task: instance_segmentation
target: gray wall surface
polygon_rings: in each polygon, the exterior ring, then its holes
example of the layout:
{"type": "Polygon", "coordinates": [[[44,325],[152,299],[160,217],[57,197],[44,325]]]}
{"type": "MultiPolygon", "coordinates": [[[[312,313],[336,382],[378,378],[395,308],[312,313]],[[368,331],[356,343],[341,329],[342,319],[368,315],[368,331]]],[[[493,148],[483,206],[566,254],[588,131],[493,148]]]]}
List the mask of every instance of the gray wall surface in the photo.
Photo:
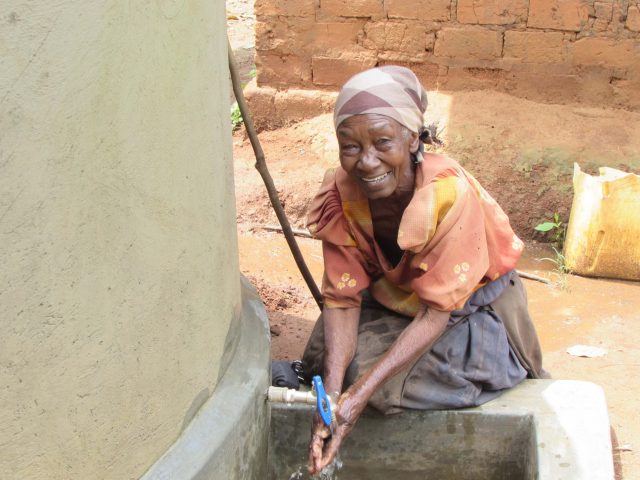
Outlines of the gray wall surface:
{"type": "Polygon", "coordinates": [[[150,2],[92,1],[78,2],[6,0],[0,12],[0,339],[0,476],[7,479],[138,478],[168,448],[215,389],[230,324],[239,313],[240,299],[230,138],[224,2],[188,2],[183,0],[150,2]]]}

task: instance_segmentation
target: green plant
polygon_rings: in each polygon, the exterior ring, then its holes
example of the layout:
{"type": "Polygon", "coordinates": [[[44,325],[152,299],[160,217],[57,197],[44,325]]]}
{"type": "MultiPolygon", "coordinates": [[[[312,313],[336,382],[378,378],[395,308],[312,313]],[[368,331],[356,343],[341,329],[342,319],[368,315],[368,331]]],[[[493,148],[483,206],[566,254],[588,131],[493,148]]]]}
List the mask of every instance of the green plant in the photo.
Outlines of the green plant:
{"type": "Polygon", "coordinates": [[[248,73],[248,76],[251,78],[255,78],[257,73],[255,65],[254,65],[248,73]]]}
{"type": "Polygon", "coordinates": [[[239,107],[236,101],[231,107],[230,110],[230,114],[231,122],[233,130],[237,129],[241,126],[243,122],[243,118],[239,107]]]}
{"type": "Polygon", "coordinates": [[[551,232],[551,237],[550,235],[551,242],[555,244],[559,248],[557,249],[562,249],[564,241],[565,233],[565,227],[563,223],[560,218],[559,214],[556,212],[553,217],[553,221],[549,221],[538,224],[534,229],[537,231],[545,233],[551,232]]]}
{"type": "Polygon", "coordinates": [[[562,252],[560,252],[556,247],[552,247],[555,254],[555,258],[544,257],[539,260],[544,260],[552,262],[555,266],[557,271],[562,274],[570,273],[570,270],[566,267],[565,257],[562,252]]]}
{"type": "Polygon", "coordinates": [[[554,273],[558,276],[558,280],[557,284],[560,288],[564,290],[568,290],[568,274],[571,273],[569,269],[566,265],[566,261],[565,257],[562,252],[557,249],[556,247],[552,247],[555,254],[554,258],[545,257],[540,259],[540,260],[552,262],[555,266],[554,273]]]}

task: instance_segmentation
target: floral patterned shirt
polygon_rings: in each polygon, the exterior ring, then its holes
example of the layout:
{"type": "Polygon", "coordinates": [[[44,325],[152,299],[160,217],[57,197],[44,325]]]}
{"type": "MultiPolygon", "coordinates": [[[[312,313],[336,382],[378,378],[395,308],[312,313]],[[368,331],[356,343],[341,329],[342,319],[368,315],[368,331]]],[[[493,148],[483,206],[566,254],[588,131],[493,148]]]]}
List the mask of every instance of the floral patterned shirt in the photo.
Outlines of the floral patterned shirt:
{"type": "Polygon", "coordinates": [[[398,232],[398,244],[404,253],[399,263],[394,266],[387,259],[375,239],[368,200],[351,177],[340,167],[327,171],[319,192],[312,202],[307,224],[314,237],[322,240],[325,269],[322,291],[326,308],[360,307],[363,290],[368,288],[374,298],[389,309],[408,316],[415,316],[423,303],[439,311],[451,311],[461,307],[475,290],[515,268],[524,246],[523,242],[515,235],[503,210],[475,179],[454,160],[442,155],[426,154],[424,160],[416,168],[414,196],[403,213],[398,232]]]}

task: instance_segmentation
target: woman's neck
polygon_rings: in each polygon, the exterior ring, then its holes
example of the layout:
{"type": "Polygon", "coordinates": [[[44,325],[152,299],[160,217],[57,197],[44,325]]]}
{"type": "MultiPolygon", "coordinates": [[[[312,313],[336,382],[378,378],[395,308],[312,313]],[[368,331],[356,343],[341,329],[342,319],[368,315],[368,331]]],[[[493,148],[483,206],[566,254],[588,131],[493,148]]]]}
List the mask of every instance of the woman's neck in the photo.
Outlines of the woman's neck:
{"type": "Polygon", "coordinates": [[[369,203],[375,240],[379,245],[387,259],[396,267],[402,257],[403,253],[397,242],[398,232],[403,213],[413,197],[413,191],[396,191],[391,196],[381,199],[373,200],[369,199],[369,203]]]}
{"type": "Polygon", "coordinates": [[[400,218],[413,197],[414,191],[410,190],[404,191],[396,190],[394,193],[387,197],[379,199],[369,199],[369,206],[371,211],[372,217],[385,216],[392,214],[396,214],[400,218]]]}

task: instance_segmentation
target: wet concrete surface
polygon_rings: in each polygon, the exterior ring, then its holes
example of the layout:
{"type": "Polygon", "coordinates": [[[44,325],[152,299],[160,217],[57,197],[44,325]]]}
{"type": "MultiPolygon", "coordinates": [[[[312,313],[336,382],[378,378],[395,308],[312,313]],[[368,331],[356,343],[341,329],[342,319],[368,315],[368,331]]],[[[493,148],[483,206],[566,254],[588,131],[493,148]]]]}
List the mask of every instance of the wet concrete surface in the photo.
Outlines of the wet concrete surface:
{"type": "MultiPolygon", "coordinates": [[[[550,279],[554,284],[549,285],[526,279],[530,311],[538,331],[544,355],[545,368],[557,379],[587,380],[602,386],[606,396],[614,440],[614,457],[617,479],[640,479],[640,423],[636,420],[640,407],[640,282],[590,278],[561,274],[552,261],[540,259],[554,257],[554,251],[544,245],[529,243],[517,269],[550,279]],[[567,348],[578,344],[595,346],[605,349],[607,353],[599,358],[574,357],[566,352],[567,348]]],[[[281,234],[244,231],[239,231],[241,271],[265,285],[275,298],[287,287],[294,287],[285,302],[266,301],[271,320],[279,327],[277,334],[272,337],[272,357],[291,360],[300,357],[307,337],[318,314],[318,310],[300,275],[281,234]]],[[[299,244],[317,283],[321,284],[322,270],[322,255],[320,243],[310,239],[299,238],[299,244]]]]}

